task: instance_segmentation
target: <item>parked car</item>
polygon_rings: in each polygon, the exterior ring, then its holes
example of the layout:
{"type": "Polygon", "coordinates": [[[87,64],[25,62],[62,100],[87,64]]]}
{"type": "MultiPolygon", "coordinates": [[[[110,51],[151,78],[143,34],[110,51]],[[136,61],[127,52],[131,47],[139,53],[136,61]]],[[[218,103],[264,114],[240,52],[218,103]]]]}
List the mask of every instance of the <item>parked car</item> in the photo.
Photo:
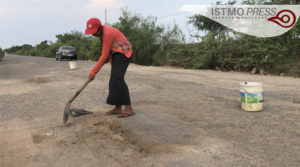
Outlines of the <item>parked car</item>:
{"type": "Polygon", "coordinates": [[[75,48],[71,46],[61,46],[56,53],[56,60],[57,60],[61,61],[62,59],[77,60],[78,54],[77,56],[77,52],[75,48]]]}

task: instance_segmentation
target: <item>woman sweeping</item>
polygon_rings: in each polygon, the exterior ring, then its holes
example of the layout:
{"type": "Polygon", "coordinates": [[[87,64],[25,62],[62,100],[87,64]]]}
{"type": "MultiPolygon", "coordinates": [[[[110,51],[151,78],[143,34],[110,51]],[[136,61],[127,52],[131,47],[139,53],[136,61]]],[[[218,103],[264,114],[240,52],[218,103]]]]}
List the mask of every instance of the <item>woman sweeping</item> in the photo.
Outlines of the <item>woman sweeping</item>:
{"type": "Polygon", "coordinates": [[[130,61],[129,60],[132,54],[132,48],[130,43],[124,35],[117,29],[106,25],[102,25],[99,19],[95,18],[88,19],[87,26],[85,32],[86,34],[90,34],[100,39],[102,46],[102,53],[97,63],[91,71],[88,78],[92,81],[97,73],[101,68],[104,64],[107,59],[110,58],[110,62],[112,66],[111,70],[111,74],[109,84],[109,94],[105,103],[116,106],[111,110],[107,112],[106,111],[106,115],[120,114],[119,118],[120,117],[126,117],[130,116],[134,114],[131,104],[128,87],[124,79],[125,74],[130,61]],[[121,106],[125,104],[125,109],[123,112],[121,106]]]}

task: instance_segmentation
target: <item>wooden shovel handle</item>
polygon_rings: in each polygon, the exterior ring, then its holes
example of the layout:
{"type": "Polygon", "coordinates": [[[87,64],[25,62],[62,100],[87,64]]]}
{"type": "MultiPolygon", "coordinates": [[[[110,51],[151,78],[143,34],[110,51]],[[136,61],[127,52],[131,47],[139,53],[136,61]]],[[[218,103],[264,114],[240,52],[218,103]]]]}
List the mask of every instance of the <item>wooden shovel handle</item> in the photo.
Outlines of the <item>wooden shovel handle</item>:
{"type": "Polygon", "coordinates": [[[92,81],[89,79],[88,79],[82,86],[75,94],[70,100],[69,102],[71,103],[81,92],[88,84],[88,83],[92,81]]]}

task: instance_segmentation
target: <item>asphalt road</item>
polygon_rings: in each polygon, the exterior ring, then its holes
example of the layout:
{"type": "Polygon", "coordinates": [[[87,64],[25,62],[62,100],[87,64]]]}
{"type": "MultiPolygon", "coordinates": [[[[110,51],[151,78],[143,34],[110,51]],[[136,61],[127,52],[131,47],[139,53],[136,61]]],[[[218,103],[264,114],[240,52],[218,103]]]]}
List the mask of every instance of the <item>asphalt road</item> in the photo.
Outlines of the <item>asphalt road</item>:
{"type": "Polygon", "coordinates": [[[69,70],[69,61],[56,61],[52,58],[6,55],[0,63],[0,158],[1,166],[75,166],[139,166],[229,166],[246,166],[295,167],[300,165],[300,79],[285,77],[252,75],[245,73],[212,71],[208,70],[190,70],[166,67],[147,67],[131,64],[126,75],[126,79],[130,92],[131,99],[136,115],[122,120],[114,116],[106,117],[101,116],[112,107],[105,104],[108,91],[108,83],[110,72],[110,67],[107,63],[95,78],[72,104],[72,108],[83,108],[95,114],[70,120],[70,125],[66,127],[62,125],[62,113],[66,102],[86,80],[89,72],[96,62],[88,61],[77,61],[78,70],[69,70]],[[240,109],[239,83],[245,81],[263,82],[264,86],[264,112],[245,112],[240,109]],[[48,138],[44,135],[49,132],[57,134],[48,138]],[[69,141],[74,144],[68,146],[69,141]]]}

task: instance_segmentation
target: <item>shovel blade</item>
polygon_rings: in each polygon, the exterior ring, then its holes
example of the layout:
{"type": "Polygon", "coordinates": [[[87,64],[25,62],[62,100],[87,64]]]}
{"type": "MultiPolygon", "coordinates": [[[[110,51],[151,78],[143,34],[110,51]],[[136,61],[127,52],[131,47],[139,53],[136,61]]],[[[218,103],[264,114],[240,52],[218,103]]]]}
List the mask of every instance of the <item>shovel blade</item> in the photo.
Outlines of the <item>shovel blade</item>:
{"type": "Polygon", "coordinates": [[[63,123],[66,124],[68,120],[70,112],[70,108],[71,104],[72,103],[68,102],[65,107],[63,117],[63,123]]]}

